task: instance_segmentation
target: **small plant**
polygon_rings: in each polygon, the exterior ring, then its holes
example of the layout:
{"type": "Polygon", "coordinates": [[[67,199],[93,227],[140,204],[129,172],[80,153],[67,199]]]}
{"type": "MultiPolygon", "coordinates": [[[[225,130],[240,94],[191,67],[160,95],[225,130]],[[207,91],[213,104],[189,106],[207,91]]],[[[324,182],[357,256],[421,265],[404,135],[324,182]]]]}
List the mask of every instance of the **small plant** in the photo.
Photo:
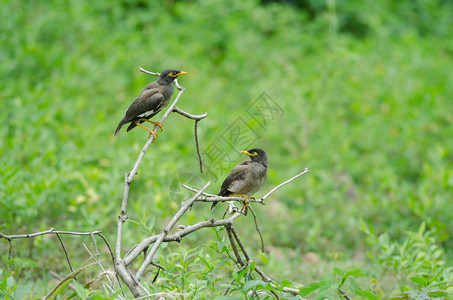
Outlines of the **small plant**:
{"type": "Polygon", "coordinates": [[[443,249],[437,244],[432,232],[426,230],[426,224],[422,223],[417,232],[406,232],[407,238],[401,243],[390,240],[387,234],[375,235],[371,226],[367,226],[362,220],[361,225],[361,230],[368,235],[369,241],[375,250],[368,253],[370,258],[386,269],[390,267],[388,271],[393,278],[397,278],[398,284],[403,292],[393,299],[429,299],[442,298],[446,296],[453,296],[449,289],[453,275],[453,267],[447,267],[444,259],[445,253],[443,249]]]}
{"type": "Polygon", "coordinates": [[[316,299],[320,299],[331,298],[334,294],[338,294],[340,298],[351,299],[350,295],[354,294],[360,296],[364,299],[377,300],[381,298],[381,295],[360,287],[355,278],[364,277],[365,275],[361,269],[344,270],[334,266],[332,274],[323,277],[321,281],[312,283],[304,288],[300,289],[300,295],[304,297],[307,296],[316,291],[318,292],[316,299]],[[348,284],[348,293],[344,290],[346,281],[348,284]]]}

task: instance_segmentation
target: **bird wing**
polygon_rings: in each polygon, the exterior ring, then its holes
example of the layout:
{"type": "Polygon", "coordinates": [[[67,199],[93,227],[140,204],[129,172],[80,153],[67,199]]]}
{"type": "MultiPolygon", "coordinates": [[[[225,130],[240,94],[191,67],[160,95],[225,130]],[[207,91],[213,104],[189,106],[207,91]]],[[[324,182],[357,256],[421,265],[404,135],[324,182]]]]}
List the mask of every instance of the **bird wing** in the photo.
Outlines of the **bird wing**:
{"type": "Polygon", "coordinates": [[[156,114],[159,110],[164,98],[162,94],[156,89],[149,90],[144,90],[134,101],[127,110],[125,114],[125,123],[129,122],[145,113],[142,117],[150,117],[156,114]]]}
{"type": "Polygon", "coordinates": [[[218,194],[220,196],[228,196],[228,195],[236,193],[236,191],[230,189],[234,186],[239,182],[245,180],[249,166],[251,162],[252,161],[243,161],[234,167],[231,172],[224,181],[218,194]]]}
{"type": "MultiPolygon", "coordinates": [[[[125,114],[125,119],[124,123],[131,122],[131,123],[127,129],[128,132],[137,125],[133,121],[134,119],[143,118],[148,119],[152,117],[158,113],[163,108],[164,96],[159,92],[155,89],[150,90],[144,90],[139,96],[131,105],[128,109],[125,114]]],[[[140,121],[141,124],[144,121],[140,121]]]]}

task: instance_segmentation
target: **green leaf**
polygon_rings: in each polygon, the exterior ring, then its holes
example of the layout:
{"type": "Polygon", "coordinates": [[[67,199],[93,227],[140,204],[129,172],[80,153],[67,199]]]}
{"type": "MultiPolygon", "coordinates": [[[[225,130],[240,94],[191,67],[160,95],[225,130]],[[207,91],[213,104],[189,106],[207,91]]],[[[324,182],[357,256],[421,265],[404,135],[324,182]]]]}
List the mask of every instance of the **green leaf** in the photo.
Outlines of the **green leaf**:
{"type": "Polygon", "coordinates": [[[11,275],[7,277],[6,280],[6,287],[11,289],[12,288],[14,287],[15,281],[13,276],[11,275]]]}
{"type": "Polygon", "coordinates": [[[147,227],[149,231],[150,230],[151,231],[154,227],[156,219],[154,215],[149,222],[147,227]]]}
{"type": "Polygon", "coordinates": [[[81,285],[76,281],[74,281],[74,288],[77,294],[80,299],[84,299],[87,298],[87,293],[88,291],[81,285]]]}
{"type": "Polygon", "coordinates": [[[429,281],[429,284],[435,281],[444,269],[443,267],[441,268],[440,269],[429,281]]]}
{"type": "Polygon", "coordinates": [[[320,284],[316,282],[314,283],[312,283],[308,286],[300,289],[299,295],[303,297],[307,296],[308,295],[320,287],[320,284]]]}
{"type": "Polygon", "coordinates": [[[369,291],[365,290],[358,290],[360,291],[356,291],[356,294],[365,298],[369,300],[377,300],[380,298],[377,295],[369,291]]]}
{"type": "Polygon", "coordinates": [[[417,284],[422,286],[425,287],[427,286],[428,282],[428,280],[422,277],[419,277],[415,276],[413,277],[409,277],[409,279],[417,284]]]}
{"type": "Polygon", "coordinates": [[[29,294],[33,286],[33,282],[29,282],[23,285],[19,285],[14,292],[10,295],[12,295],[14,299],[21,299],[25,297],[25,296],[29,294]]]}
{"type": "Polygon", "coordinates": [[[282,289],[284,287],[290,287],[292,284],[292,282],[288,280],[285,279],[281,284],[282,289]]]}
{"type": "Polygon", "coordinates": [[[79,273],[88,268],[92,266],[97,264],[97,262],[93,262],[93,263],[86,265],[75,270],[66,277],[60,281],[56,287],[47,295],[45,299],[47,300],[51,300],[55,299],[55,297],[62,293],[69,284],[79,273]]]}
{"type": "Polygon", "coordinates": [[[356,281],[352,278],[351,278],[349,282],[349,286],[352,293],[356,293],[356,291],[362,290],[361,289],[358,285],[356,281]]]}
{"type": "Polygon", "coordinates": [[[358,269],[354,269],[347,271],[345,275],[343,276],[350,276],[355,277],[364,276],[363,272],[361,271],[363,270],[356,268],[358,269]]]}
{"type": "Polygon", "coordinates": [[[217,241],[217,246],[220,252],[223,252],[225,248],[225,246],[226,246],[224,241],[217,241]]]}
{"type": "Polygon", "coordinates": [[[233,273],[234,274],[235,280],[236,283],[240,282],[240,281],[244,276],[247,273],[249,266],[248,266],[239,272],[233,273]]]}
{"type": "Polygon", "coordinates": [[[334,274],[337,274],[341,276],[345,276],[346,275],[346,271],[337,267],[334,267],[333,270],[334,274]]]}
{"type": "Polygon", "coordinates": [[[432,284],[428,287],[432,288],[433,287],[437,287],[443,285],[445,285],[451,282],[449,281],[442,281],[444,282],[439,282],[435,284],[432,284]]]}
{"type": "Polygon", "coordinates": [[[255,270],[255,263],[253,260],[250,264],[249,269],[250,267],[250,272],[254,272],[255,270]]]}
{"type": "Polygon", "coordinates": [[[256,287],[266,288],[268,284],[268,283],[261,280],[250,280],[245,283],[243,287],[243,290],[248,291],[256,287]]]}
{"type": "Polygon", "coordinates": [[[429,294],[429,296],[433,297],[433,296],[437,297],[444,296],[448,296],[451,294],[447,291],[443,290],[438,290],[440,291],[431,292],[427,293],[429,294]]]}
{"type": "Polygon", "coordinates": [[[424,231],[425,233],[426,227],[426,223],[424,222],[423,221],[418,230],[418,234],[421,236],[423,236],[424,231]]]}

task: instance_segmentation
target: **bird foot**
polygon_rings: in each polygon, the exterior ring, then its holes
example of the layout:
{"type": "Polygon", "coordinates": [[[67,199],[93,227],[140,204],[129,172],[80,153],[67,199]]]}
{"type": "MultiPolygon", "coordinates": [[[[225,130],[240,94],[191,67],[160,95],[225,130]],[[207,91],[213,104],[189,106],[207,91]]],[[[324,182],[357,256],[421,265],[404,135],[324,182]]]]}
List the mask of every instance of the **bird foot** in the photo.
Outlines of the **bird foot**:
{"type": "Polygon", "coordinates": [[[154,125],[160,127],[162,133],[163,129],[163,123],[159,122],[155,122],[151,121],[154,125]]]}
{"type": "Polygon", "coordinates": [[[157,137],[157,133],[156,132],[151,130],[149,135],[148,138],[148,140],[151,136],[152,134],[154,137],[152,144],[153,143],[155,142],[157,137]]]}
{"type": "MultiPolygon", "coordinates": [[[[138,122],[139,121],[135,121],[135,124],[140,127],[144,129],[150,133],[148,137],[148,140],[153,134],[154,138],[152,143],[154,143],[155,142],[157,137],[157,133],[155,131],[151,130],[138,122]]],[[[144,120],[149,121],[149,120],[144,119],[144,120]]]]}
{"type": "Polygon", "coordinates": [[[243,212],[245,216],[247,216],[249,204],[249,200],[247,196],[244,194],[239,194],[235,195],[230,195],[230,197],[242,197],[244,199],[244,203],[243,206],[240,211],[241,213],[243,212]]]}
{"type": "Polygon", "coordinates": [[[163,123],[158,121],[159,122],[155,122],[147,119],[142,118],[142,119],[139,120],[141,121],[145,121],[151,123],[155,126],[161,127],[160,128],[162,132],[163,130],[163,123]]]}

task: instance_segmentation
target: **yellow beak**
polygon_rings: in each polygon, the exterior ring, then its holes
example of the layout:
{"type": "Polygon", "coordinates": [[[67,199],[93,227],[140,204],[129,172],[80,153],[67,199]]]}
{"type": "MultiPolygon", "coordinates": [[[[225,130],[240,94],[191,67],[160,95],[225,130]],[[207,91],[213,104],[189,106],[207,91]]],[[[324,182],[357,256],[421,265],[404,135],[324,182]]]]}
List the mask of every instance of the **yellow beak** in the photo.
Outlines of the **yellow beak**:
{"type": "Polygon", "coordinates": [[[175,75],[177,76],[189,74],[187,72],[183,71],[180,72],[175,75]]]}
{"type": "Polygon", "coordinates": [[[249,156],[254,156],[259,155],[255,152],[256,153],[252,154],[246,151],[241,151],[239,152],[245,154],[249,156]]]}

